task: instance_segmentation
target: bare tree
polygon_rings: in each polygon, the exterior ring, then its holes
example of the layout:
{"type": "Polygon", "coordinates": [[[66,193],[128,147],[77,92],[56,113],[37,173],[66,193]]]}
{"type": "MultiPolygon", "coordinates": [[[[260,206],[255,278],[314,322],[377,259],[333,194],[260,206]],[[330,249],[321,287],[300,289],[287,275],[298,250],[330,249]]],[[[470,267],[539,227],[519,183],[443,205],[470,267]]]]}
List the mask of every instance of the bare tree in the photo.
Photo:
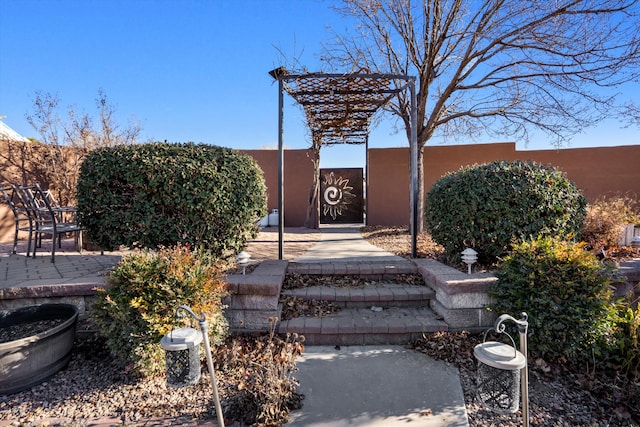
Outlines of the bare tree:
{"type": "Polygon", "coordinates": [[[66,119],[59,115],[59,106],[60,102],[58,96],[47,93],[37,92],[34,101],[34,111],[26,116],[31,126],[40,134],[40,141],[33,141],[41,144],[40,149],[33,150],[36,162],[43,173],[47,186],[55,190],[60,201],[67,203],[73,201],[79,172],[82,161],[87,154],[94,148],[135,143],[141,131],[140,124],[131,120],[122,131],[113,118],[116,109],[109,101],[104,91],[99,89],[96,103],[98,114],[98,126],[94,126],[94,119],[88,113],[79,113],[72,107],[68,107],[66,119]]]}
{"type": "MultiPolygon", "coordinates": [[[[531,128],[541,129],[552,138],[552,143],[559,146],[574,134],[611,115],[637,111],[634,106],[618,104],[617,97],[620,85],[638,79],[640,8],[637,0],[556,0],[552,1],[502,0],[345,0],[340,12],[357,20],[354,31],[338,35],[325,45],[322,58],[334,69],[366,69],[373,72],[390,72],[417,76],[417,102],[420,194],[419,211],[422,216],[425,191],[422,166],[423,148],[433,136],[449,138],[507,135],[511,138],[527,140],[531,128]]],[[[402,119],[409,138],[410,123],[409,98],[402,91],[387,109],[402,119]]]]}
{"type": "Polygon", "coordinates": [[[308,201],[304,226],[308,228],[318,228],[319,218],[317,214],[318,208],[318,200],[320,185],[319,181],[320,179],[320,152],[323,144],[321,139],[317,136],[312,136],[312,145],[308,151],[308,155],[313,163],[313,178],[309,193],[308,201]]]}

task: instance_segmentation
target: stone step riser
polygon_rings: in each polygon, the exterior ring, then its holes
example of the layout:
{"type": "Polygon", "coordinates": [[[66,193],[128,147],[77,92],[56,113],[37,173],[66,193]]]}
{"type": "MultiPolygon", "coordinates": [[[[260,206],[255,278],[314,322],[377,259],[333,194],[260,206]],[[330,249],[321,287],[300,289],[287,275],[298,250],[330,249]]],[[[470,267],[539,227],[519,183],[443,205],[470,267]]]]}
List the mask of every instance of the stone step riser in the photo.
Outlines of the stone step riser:
{"type": "Polygon", "coordinates": [[[413,342],[423,337],[423,333],[397,333],[395,334],[341,334],[337,335],[327,334],[303,334],[305,337],[304,345],[318,345],[341,346],[376,345],[404,345],[413,342]]]}
{"type": "Polygon", "coordinates": [[[368,308],[375,306],[384,308],[401,307],[409,308],[412,307],[430,307],[431,300],[435,299],[435,293],[429,287],[407,286],[403,286],[399,284],[396,286],[387,284],[382,286],[369,289],[359,288],[354,289],[338,288],[314,287],[303,289],[290,290],[282,291],[282,295],[295,296],[307,300],[318,300],[330,302],[336,306],[343,308],[368,308]]]}
{"type": "Polygon", "coordinates": [[[447,330],[448,326],[440,320],[436,316],[430,309],[425,307],[411,308],[402,308],[395,307],[379,311],[374,311],[365,308],[353,309],[347,309],[322,317],[300,317],[281,322],[279,326],[279,333],[297,333],[305,336],[305,344],[310,345],[366,345],[389,344],[405,344],[413,340],[420,338],[423,334],[447,330]]]}
{"type": "Polygon", "coordinates": [[[430,298],[425,300],[401,301],[375,301],[371,302],[367,301],[330,301],[333,305],[342,309],[363,308],[380,307],[384,309],[395,308],[409,308],[430,307],[431,302],[430,298]]]}

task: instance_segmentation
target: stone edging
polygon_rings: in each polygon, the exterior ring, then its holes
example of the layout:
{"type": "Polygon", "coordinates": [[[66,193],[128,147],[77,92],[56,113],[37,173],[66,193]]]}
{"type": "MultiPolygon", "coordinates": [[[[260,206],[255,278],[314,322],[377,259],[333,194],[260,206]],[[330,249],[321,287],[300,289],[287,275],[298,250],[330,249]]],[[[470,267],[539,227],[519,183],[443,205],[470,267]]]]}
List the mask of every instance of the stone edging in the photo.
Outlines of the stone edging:
{"type": "Polygon", "coordinates": [[[452,330],[468,330],[472,331],[483,330],[492,325],[496,316],[484,308],[492,302],[487,292],[489,286],[498,279],[490,273],[479,273],[470,275],[431,259],[416,259],[413,260],[428,286],[435,290],[436,298],[430,302],[432,310],[442,317],[452,330]]]}

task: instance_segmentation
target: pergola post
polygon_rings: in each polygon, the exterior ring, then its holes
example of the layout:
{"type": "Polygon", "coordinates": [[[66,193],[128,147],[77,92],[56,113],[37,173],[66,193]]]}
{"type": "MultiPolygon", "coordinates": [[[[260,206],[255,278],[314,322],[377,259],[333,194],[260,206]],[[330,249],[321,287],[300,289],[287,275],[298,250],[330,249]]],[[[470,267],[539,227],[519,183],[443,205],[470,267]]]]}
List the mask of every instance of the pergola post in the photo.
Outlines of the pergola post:
{"type": "Polygon", "coordinates": [[[369,225],[369,139],[368,134],[366,138],[365,149],[365,221],[365,225],[369,225]]]}
{"type": "Polygon", "coordinates": [[[283,247],[284,217],[284,161],[283,138],[283,123],[284,115],[283,92],[283,79],[278,79],[279,94],[278,101],[278,129],[279,127],[278,136],[278,207],[278,259],[283,261],[283,247]]]}

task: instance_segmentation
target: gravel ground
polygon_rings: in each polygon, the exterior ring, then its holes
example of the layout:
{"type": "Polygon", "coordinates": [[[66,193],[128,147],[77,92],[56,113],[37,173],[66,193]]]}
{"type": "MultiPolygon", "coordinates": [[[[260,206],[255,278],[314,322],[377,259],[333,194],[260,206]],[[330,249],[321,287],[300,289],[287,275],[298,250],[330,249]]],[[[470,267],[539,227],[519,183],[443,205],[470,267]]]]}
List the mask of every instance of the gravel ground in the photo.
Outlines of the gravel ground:
{"type": "MultiPolygon", "coordinates": [[[[588,378],[571,372],[558,365],[551,366],[540,360],[529,360],[529,409],[530,425],[547,427],[582,426],[638,426],[640,421],[640,412],[639,401],[621,400],[622,390],[609,383],[605,383],[606,378],[595,376],[588,378]]],[[[413,348],[435,358],[455,365],[459,370],[470,426],[492,427],[497,426],[522,426],[522,413],[500,415],[485,409],[477,398],[476,373],[476,363],[473,353],[473,347],[482,341],[482,337],[465,333],[436,333],[413,344],[413,348]]]]}
{"type": "Polygon", "coordinates": [[[14,426],[66,425],[75,426],[86,425],[89,420],[107,417],[111,419],[111,424],[134,423],[143,419],[157,417],[200,417],[206,415],[211,398],[210,383],[207,378],[203,378],[199,385],[190,388],[188,392],[168,388],[162,378],[138,381],[129,379],[117,366],[110,362],[109,353],[95,340],[77,340],[72,358],[67,368],[45,382],[28,390],[8,396],[0,396],[0,422],[14,426]]]}
{"type": "MultiPolygon", "coordinates": [[[[28,390],[7,396],[0,396],[0,426],[83,426],[102,427],[120,425],[134,426],[201,425],[211,426],[216,419],[210,376],[203,361],[201,379],[196,385],[175,389],[167,386],[164,377],[134,379],[125,374],[122,368],[113,363],[101,339],[93,337],[85,337],[76,340],[72,358],[68,366],[47,381],[28,390]]],[[[257,411],[264,410],[256,407],[257,403],[267,400],[277,402],[267,406],[266,410],[272,411],[276,417],[286,417],[291,407],[299,407],[300,396],[279,391],[278,396],[272,398],[274,390],[284,390],[294,387],[286,385],[292,380],[284,380],[274,373],[287,368],[291,356],[294,361],[299,353],[291,353],[292,346],[277,340],[265,347],[271,341],[265,336],[261,339],[230,339],[214,355],[214,361],[219,356],[225,360],[232,360],[230,365],[222,367],[215,361],[217,383],[222,407],[225,414],[225,424],[229,427],[246,425],[232,419],[246,417],[255,417],[257,411]],[[257,365],[239,368],[234,364],[247,358],[257,365]],[[288,346],[290,357],[281,351],[284,345],[288,346]],[[274,354],[269,354],[270,350],[277,353],[282,360],[274,358],[274,354]],[[263,350],[259,356],[253,352],[256,348],[263,350]],[[265,384],[255,378],[259,376],[270,384],[265,384]],[[232,348],[235,355],[224,354],[232,348]]],[[[276,425],[271,422],[262,425],[276,425]]]]}
{"type": "MultiPolygon", "coordinates": [[[[205,369],[199,384],[185,389],[168,389],[163,378],[133,380],[124,375],[121,369],[109,362],[109,355],[96,340],[78,340],[72,359],[68,367],[46,382],[29,390],[9,396],[0,396],[0,425],[21,426],[85,426],[98,419],[105,425],[135,425],[155,419],[155,425],[160,425],[160,418],[174,425],[180,425],[194,419],[216,419],[212,407],[210,382],[205,369]]],[[[612,394],[609,400],[598,397],[577,384],[578,377],[560,373],[557,368],[541,364],[530,369],[530,418],[532,426],[638,426],[638,411],[632,420],[632,408],[614,404],[612,394]]],[[[498,415],[482,408],[475,395],[475,363],[471,350],[480,338],[463,334],[450,334],[440,333],[415,343],[410,347],[459,367],[462,386],[471,427],[507,426],[522,426],[520,414],[498,415]]],[[[219,388],[223,399],[237,389],[237,385],[227,382],[223,376],[218,375],[219,388]]]]}

